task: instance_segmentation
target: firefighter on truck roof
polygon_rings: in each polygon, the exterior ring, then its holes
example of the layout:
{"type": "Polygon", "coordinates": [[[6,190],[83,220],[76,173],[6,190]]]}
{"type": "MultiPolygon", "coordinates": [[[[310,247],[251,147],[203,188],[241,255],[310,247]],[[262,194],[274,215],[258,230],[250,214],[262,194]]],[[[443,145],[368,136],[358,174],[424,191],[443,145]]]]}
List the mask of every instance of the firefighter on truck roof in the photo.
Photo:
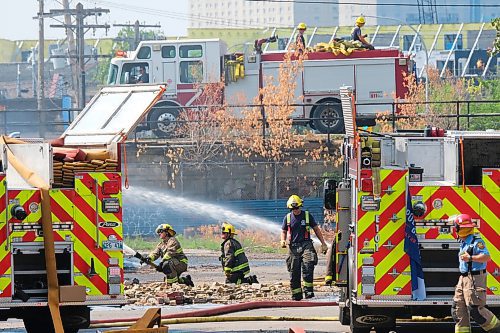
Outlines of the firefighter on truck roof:
{"type": "Polygon", "coordinates": [[[490,332],[500,333],[500,323],[497,317],[490,311],[486,307],[486,280],[487,276],[486,267],[487,263],[490,259],[490,255],[483,240],[478,236],[474,234],[474,230],[475,226],[468,214],[461,214],[454,219],[454,223],[458,237],[461,242],[459,254],[459,262],[460,276],[455,291],[452,308],[452,316],[456,323],[455,328],[455,333],[472,333],[470,320],[473,320],[482,327],[485,331],[490,332]]]}
{"type": "Polygon", "coordinates": [[[257,277],[254,275],[248,276],[250,272],[249,263],[242,246],[234,237],[236,234],[234,226],[227,222],[223,222],[222,226],[221,235],[222,240],[221,249],[222,254],[220,258],[226,278],[226,283],[233,283],[237,284],[246,283],[252,284],[253,283],[258,283],[257,277]]]}
{"type": "Polygon", "coordinates": [[[281,238],[281,248],[287,248],[287,235],[288,237],[288,256],[286,260],[287,265],[287,269],[290,274],[290,279],[292,299],[298,301],[303,298],[303,293],[301,285],[301,269],[304,282],[304,290],[305,298],[310,298],[314,297],[313,284],[314,266],[318,263],[318,257],[311,238],[310,229],[312,228],[321,243],[321,250],[324,255],[328,249],[318,225],[311,214],[307,211],[302,211],[303,201],[298,195],[291,195],[287,202],[287,208],[291,210],[283,219],[281,238]]]}
{"type": "Polygon", "coordinates": [[[154,250],[149,254],[148,259],[152,262],[159,258],[163,259],[158,266],[156,271],[163,272],[166,276],[166,280],[167,284],[179,283],[194,287],[194,284],[189,274],[184,277],[179,276],[183,273],[187,271],[188,260],[179,242],[175,237],[176,231],[168,224],[161,224],[156,228],[156,232],[161,240],[154,250]]]}
{"type": "Polygon", "coordinates": [[[375,49],[373,45],[369,43],[366,39],[367,35],[363,35],[361,29],[365,24],[366,22],[365,18],[362,16],[360,16],[356,19],[355,26],[352,31],[351,35],[351,39],[354,41],[359,41],[361,42],[363,47],[370,50],[374,50],[375,49]]]}

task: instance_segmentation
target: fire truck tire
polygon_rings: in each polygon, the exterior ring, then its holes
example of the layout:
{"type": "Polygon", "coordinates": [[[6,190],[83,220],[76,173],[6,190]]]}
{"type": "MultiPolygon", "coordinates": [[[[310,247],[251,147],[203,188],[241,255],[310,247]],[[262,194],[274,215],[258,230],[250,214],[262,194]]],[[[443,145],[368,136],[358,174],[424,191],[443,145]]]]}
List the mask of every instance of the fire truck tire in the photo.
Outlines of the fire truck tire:
{"type": "Polygon", "coordinates": [[[361,309],[358,305],[354,304],[351,303],[349,308],[350,312],[350,323],[351,333],[370,333],[371,329],[372,326],[369,326],[365,324],[363,324],[357,321],[357,318],[362,316],[363,315],[361,309]]]}
{"type": "Polygon", "coordinates": [[[342,108],[340,102],[332,100],[330,100],[318,105],[314,108],[313,117],[313,125],[319,132],[324,134],[329,133],[337,134],[344,132],[344,126],[343,113],[342,108]],[[329,120],[329,118],[335,118],[335,117],[340,119],[329,120]]]}
{"type": "Polygon", "coordinates": [[[177,126],[176,120],[177,120],[179,114],[179,110],[171,107],[173,105],[163,105],[159,106],[155,106],[151,112],[149,118],[148,118],[151,129],[156,136],[161,138],[165,137],[169,137],[173,135],[177,126]]]}
{"type": "Polygon", "coordinates": [[[343,307],[339,307],[339,320],[342,325],[346,325],[346,326],[350,325],[350,311],[348,307],[342,306],[343,307]]]}
{"type": "MultiPolygon", "coordinates": [[[[84,305],[80,307],[61,307],[61,316],[63,323],[64,333],[77,333],[81,329],[89,328],[90,322],[90,309],[84,305]]],[[[52,333],[55,331],[53,325],[51,316],[48,308],[44,308],[33,311],[26,312],[23,318],[24,325],[27,333],[52,333]]]]}

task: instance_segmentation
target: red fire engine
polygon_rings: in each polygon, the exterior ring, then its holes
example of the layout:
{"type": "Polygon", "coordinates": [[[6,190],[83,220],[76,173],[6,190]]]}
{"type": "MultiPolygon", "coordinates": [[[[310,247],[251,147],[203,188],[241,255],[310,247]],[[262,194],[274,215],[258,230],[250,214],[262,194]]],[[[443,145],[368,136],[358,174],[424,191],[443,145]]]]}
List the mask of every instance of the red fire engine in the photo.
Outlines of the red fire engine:
{"type": "MultiPolygon", "coordinates": [[[[175,130],[176,124],[175,120],[184,106],[203,104],[199,98],[202,91],[199,87],[209,83],[220,82],[221,77],[225,78],[225,99],[230,104],[252,104],[260,89],[266,84],[277,84],[279,67],[282,62],[286,51],[265,52],[261,53],[248,46],[243,53],[227,54],[225,43],[217,38],[204,40],[178,40],[144,41],[127,57],[116,57],[111,60],[108,85],[133,84],[145,81],[144,77],[139,79],[141,67],[147,72],[147,82],[152,83],[166,83],[168,87],[162,99],[148,115],[147,120],[148,127],[158,135],[163,136],[170,134],[175,130]],[[275,81],[267,82],[266,77],[273,77],[275,81]]],[[[295,92],[296,102],[305,105],[297,107],[293,116],[298,124],[308,125],[322,133],[342,133],[344,125],[339,90],[340,86],[347,85],[354,87],[358,106],[358,115],[367,115],[366,123],[370,124],[378,112],[389,110],[395,97],[401,99],[405,97],[404,74],[412,71],[412,66],[409,59],[397,50],[354,51],[348,56],[341,54],[335,55],[331,52],[309,52],[297,81],[295,92]]]]}

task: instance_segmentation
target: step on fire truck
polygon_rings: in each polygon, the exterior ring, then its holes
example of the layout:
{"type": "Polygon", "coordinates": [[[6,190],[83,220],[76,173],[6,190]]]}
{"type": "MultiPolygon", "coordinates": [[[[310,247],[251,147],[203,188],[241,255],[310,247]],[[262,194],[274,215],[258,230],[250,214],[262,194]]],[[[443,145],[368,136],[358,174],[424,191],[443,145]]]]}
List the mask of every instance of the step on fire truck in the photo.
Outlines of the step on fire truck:
{"type": "Polygon", "coordinates": [[[342,88],[342,100],[346,122],[346,135],[341,149],[344,160],[342,180],[337,187],[337,224],[338,232],[335,244],[335,282],[341,287],[340,306],[340,319],[342,324],[350,325],[352,333],[367,333],[373,326],[378,333],[394,330],[396,319],[407,319],[413,316],[429,316],[440,318],[450,316],[454,289],[459,277],[458,253],[459,243],[450,217],[462,213],[470,215],[480,236],[484,240],[491,255],[491,260],[487,266],[487,305],[498,316],[500,312],[500,235],[500,131],[478,131],[472,132],[450,131],[440,137],[427,137],[423,134],[395,133],[380,135],[356,132],[352,111],[352,89],[342,88]],[[412,298],[410,258],[404,249],[407,204],[411,204],[420,252],[425,284],[426,299],[418,300],[412,298]]]}
{"type": "MultiPolygon", "coordinates": [[[[108,79],[108,85],[129,84],[136,84],[142,67],[148,73],[149,83],[166,83],[168,87],[162,99],[148,115],[146,126],[159,136],[171,135],[177,126],[175,121],[183,107],[202,104],[200,84],[219,83],[222,76],[226,83],[224,94],[226,101],[229,105],[253,104],[260,88],[267,84],[278,84],[279,67],[287,51],[260,52],[261,46],[256,49],[248,45],[243,53],[228,54],[225,43],[218,39],[198,40],[178,40],[142,41],[135,50],[127,56],[123,53],[112,59],[108,79]],[[272,81],[266,81],[267,77],[273,77],[272,81]]],[[[358,124],[362,124],[359,118],[365,114],[364,125],[372,124],[374,116],[380,112],[390,110],[395,97],[401,99],[405,97],[406,91],[404,84],[405,74],[411,72],[412,64],[408,58],[395,49],[369,51],[354,51],[348,56],[342,54],[336,55],[330,52],[309,52],[302,71],[298,77],[295,92],[297,103],[301,103],[299,97],[303,96],[303,105],[297,106],[293,116],[297,124],[308,125],[322,133],[343,133],[343,122],[339,91],[340,86],[347,85],[354,87],[358,109],[358,124]]]]}
{"type": "Polygon", "coordinates": [[[57,276],[55,307],[59,307],[65,332],[75,332],[82,328],[88,328],[90,321],[90,305],[122,305],[127,303],[123,294],[123,251],[121,155],[121,144],[128,134],[163,93],[163,87],[153,85],[146,87],[129,86],[110,90],[105,88],[99,92],[63,134],[64,147],[60,149],[38,139],[28,139],[17,143],[5,138],[2,148],[0,180],[0,319],[22,318],[28,333],[53,332],[54,326],[48,308],[51,304],[50,291],[50,266],[55,262],[53,276],[57,276]],[[44,201],[42,189],[33,186],[21,169],[23,165],[33,172],[48,186],[50,209],[47,220],[42,222],[44,201]],[[46,230],[52,231],[54,242],[46,244],[44,234],[46,230]],[[70,156],[57,156],[61,150],[78,152],[70,156]],[[47,256],[52,251],[53,257],[47,256]]]}

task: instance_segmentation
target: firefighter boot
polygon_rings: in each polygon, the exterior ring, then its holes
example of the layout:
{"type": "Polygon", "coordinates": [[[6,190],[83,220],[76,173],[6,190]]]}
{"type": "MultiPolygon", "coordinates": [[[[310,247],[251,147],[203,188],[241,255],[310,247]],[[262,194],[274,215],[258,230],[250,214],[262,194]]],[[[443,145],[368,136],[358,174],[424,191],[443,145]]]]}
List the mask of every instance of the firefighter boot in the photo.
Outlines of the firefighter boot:
{"type": "Polygon", "coordinates": [[[315,296],[313,291],[305,291],[305,298],[308,299],[313,298],[315,296]]]}
{"type": "Polygon", "coordinates": [[[180,280],[181,280],[180,282],[188,286],[193,287],[194,287],[194,284],[192,280],[190,275],[186,275],[186,276],[181,278],[180,280]]]}
{"type": "Polygon", "coordinates": [[[256,275],[250,275],[248,279],[250,284],[257,284],[259,283],[257,279],[256,275]]]}

